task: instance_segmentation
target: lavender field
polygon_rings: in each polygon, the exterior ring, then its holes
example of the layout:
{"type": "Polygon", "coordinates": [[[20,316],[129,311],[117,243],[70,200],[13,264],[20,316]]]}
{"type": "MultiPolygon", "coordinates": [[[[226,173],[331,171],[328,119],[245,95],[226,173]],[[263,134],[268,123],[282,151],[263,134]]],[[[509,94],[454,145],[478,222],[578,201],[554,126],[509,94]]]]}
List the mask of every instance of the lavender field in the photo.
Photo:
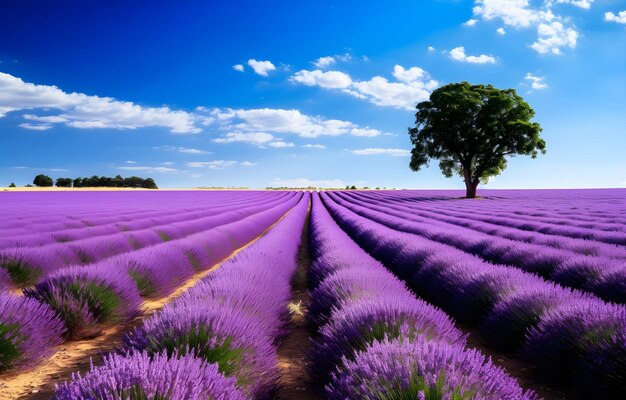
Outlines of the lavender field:
{"type": "Polygon", "coordinates": [[[625,399],[626,395],[626,189],[588,190],[480,190],[478,199],[461,199],[461,191],[363,190],[329,191],[128,191],[0,192],[0,398],[117,399],[625,399]]]}

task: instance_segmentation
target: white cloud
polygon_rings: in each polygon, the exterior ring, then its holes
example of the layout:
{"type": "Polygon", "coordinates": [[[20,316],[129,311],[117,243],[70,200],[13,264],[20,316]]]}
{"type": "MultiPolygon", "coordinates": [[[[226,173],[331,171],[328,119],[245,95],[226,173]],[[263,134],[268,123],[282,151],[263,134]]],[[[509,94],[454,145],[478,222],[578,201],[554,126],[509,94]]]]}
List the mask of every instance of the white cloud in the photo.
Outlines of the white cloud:
{"type": "Polygon", "coordinates": [[[240,142],[258,145],[262,145],[275,139],[273,135],[263,132],[252,132],[248,133],[236,132],[228,132],[224,137],[215,139],[212,141],[219,143],[227,143],[240,142]]]}
{"type": "MultiPolygon", "coordinates": [[[[383,133],[368,127],[361,127],[349,121],[330,119],[324,119],[319,116],[311,116],[303,114],[298,110],[274,109],[266,108],[262,109],[213,109],[210,114],[218,121],[220,129],[227,130],[236,133],[266,133],[262,136],[258,136],[263,142],[268,142],[274,139],[273,134],[294,134],[306,138],[312,138],[323,136],[353,135],[358,136],[377,136],[383,133]]],[[[234,139],[235,135],[227,134],[224,140],[234,139]]]]}
{"type": "Polygon", "coordinates": [[[246,167],[250,167],[258,165],[258,163],[254,162],[246,161],[244,161],[240,163],[240,165],[246,167]]]}
{"type": "Polygon", "coordinates": [[[432,46],[428,46],[428,48],[427,48],[429,52],[434,52],[436,49],[432,46]]]}
{"type": "Polygon", "coordinates": [[[585,9],[589,8],[593,0],[544,0],[541,6],[533,7],[528,0],[475,0],[475,6],[473,10],[474,16],[480,17],[484,20],[500,20],[507,26],[518,28],[536,27],[538,36],[535,42],[531,44],[531,48],[541,54],[561,54],[562,47],[576,48],[578,33],[574,27],[563,26],[569,19],[552,13],[552,6],[556,3],[567,3],[585,9]]]}
{"type": "Polygon", "coordinates": [[[536,90],[540,90],[548,88],[548,86],[544,81],[544,77],[539,77],[535,76],[528,72],[524,79],[530,82],[531,84],[531,88],[536,90]]]}
{"type": "Polygon", "coordinates": [[[530,46],[540,54],[551,53],[556,55],[561,54],[561,47],[568,47],[572,49],[576,47],[578,34],[574,29],[566,28],[560,22],[556,21],[548,24],[542,23],[537,27],[538,39],[530,46]]]}
{"type": "Polygon", "coordinates": [[[366,100],[376,105],[412,110],[418,102],[428,99],[432,90],[438,86],[438,82],[433,80],[427,80],[427,75],[425,71],[417,67],[407,69],[397,64],[392,75],[401,82],[391,82],[380,76],[376,76],[366,81],[355,81],[348,75],[342,72],[336,71],[323,72],[319,70],[310,71],[302,70],[291,77],[292,81],[310,86],[317,86],[329,89],[340,89],[345,93],[357,98],[366,100]]]}
{"type": "MultiPolygon", "coordinates": [[[[586,10],[590,9],[591,5],[594,1],[595,0],[556,0],[556,3],[561,3],[570,4],[575,6],[586,10]]],[[[546,2],[549,4],[552,2],[548,1],[546,2]]]]}
{"type": "Polygon", "coordinates": [[[279,148],[294,147],[295,145],[295,144],[291,142],[277,141],[275,142],[271,142],[268,144],[270,147],[279,148]]]}
{"type": "Polygon", "coordinates": [[[307,187],[330,188],[343,188],[347,185],[344,181],[337,179],[332,179],[312,180],[307,178],[285,179],[275,178],[271,181],[269,186],[274,187],[283,187],[296,188],[307,187]]]}
{"type": "Polygon", "coordinates": [[[53,125],[47,124],[38,124],[24,123],[20,123],[18,126],[25,129],[42,131],[51,129],[53,125]]]}
{"type": "Polygon", "coordinates": [[[398,80],[404,82],[412,82],[422,78],[425,76],[425,71],[418,67],[413,67],[406,69],[400,65],[395,65],[392,75],[398,80]]]}
{"type": "Polygon", "coordinates": [[[343,72],[337,71],[332,71],[324,72],[320,70],[315,70],[311,71],[305,70],[300,70],[290,79],[295,82],[304,84],[308,86],[319,86],[324,88],[337,89],[341,89],[348,88],[352,83],[351,77],[343,72]]]}
{"type": "Polygon", "coordinates": [[[239,72],[243,72],[244,70],[244,66],[241,64],[236,64],[232,66],[232,69],[239,72]]]}
{"type": "Polygon", "coordinates": [[[622,11],[620,11],[617,15],[612,12],[606,12],[604,15],[604,20],[608,22],[614,22],[622,24],[626,24],[626,10],[622,11]]]}
{"type": "Polygon", "coordinates": [[[335,58],[331,56],[327,56],[325,57],[321,57],[312,62],[317,68],[323,69],[328,67],[336,62],[335,58]]]}
{"type": "Polygon", "coordinates": [[[497,34],[502,35],[500,36],[506,35],[506,30],[502,27],[500,27],[496,30],[497,34]]]}
{"type": "Polygon", "coordinates": [[[196,168],[223,169],[231,167],[237,165],[238,161],[226,160],[213,160],[215,161],[201,162],[188,162],[185,164],[189,167],[196,168]]]}
{"type": "Polygon", "coordinates": [[[476,25],[477,21],[476,19],[470,19],[462,24],[465,26],[469,26],[471,27],[476,25]]]}
{"type": "Polygon", "coordinates": [[[125,164],[136,164],[136,161],[131,160],[129,160],[125,162],[127,163],[125,164]]]}
{"type": "Polygon", "coordinates": [[[358,155],[379,155],[404,156],[409,156],[410,152],[409,150],[394,148],[367,148],[361,149],[351,150],[351,153],[358,155]]]}
{"type": "Polygon", "coordinates": [[[165,165],[167,166],[176,164],[173,162],[162,162],[161,165],[165,165]]]}
{"type": "Polygon", "coordinates": [[[452,59],[456,61],[476,64],[480,64],[495,63],[496,61],[494,57],[490,55],[468,56],[465,54],[465,50],[463,46],[459,46],[449,51],[449,54],[452,59]]]}
{"type": "MultiPolygon", "coordinates": [[[[129,102],[121,101],[108,97],[93,96],[80,93],[68,93],[63,91],[55,86],[33,84],[25,82],[21,79],[5,73],[0,73],[0,118],[9,112],[28,110],[61,110],[59,114],[43,116],[28,114],[24,117],[30,121],[40,122],[42,126],[61,123],[71,127],[88,129],[92,128],[133,129],[147,127],[164,127],[175,133],[197,133],[201,130],[195,126],[196,119],[195,115],[184,111],[173,111],[168,106],[156,107],[145,107],[129,102]]],[[[35,124],[27,124],[27,129],[34,129],[35,124]]]]}
{"type": "Polygon", "coordinates": [[[326,149],[327,147],[327,146],[319,144],[306,144],[301,147],[307,148],[320,149],[326,149]]]}
{"type": "Polygon", "coordinates": [[[276,68],[272,62],[268,61],[258,61],[254,59],[249,59],[247,63],[253,69],[256,74],[267,77],[269,72],[276,70],[276,68]]]}
{"type": "Polygon", "coordinates": [[[178,170],[174,168],[164,167],[160,167],[138,166],[118,166],[116,169],[126,171],[133,171],[151,173],[168,173],[177,172],[178,170]]]}

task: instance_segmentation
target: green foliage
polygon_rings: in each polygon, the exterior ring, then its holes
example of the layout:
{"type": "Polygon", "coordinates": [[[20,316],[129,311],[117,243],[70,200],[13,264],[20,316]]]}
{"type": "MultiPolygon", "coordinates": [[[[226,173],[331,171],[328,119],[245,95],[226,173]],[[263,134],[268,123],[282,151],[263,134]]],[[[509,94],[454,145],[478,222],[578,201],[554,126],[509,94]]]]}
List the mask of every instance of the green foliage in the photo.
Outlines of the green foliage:
{"type": "Polygon", "coordinates": [[[11,188],[15,188],[16,187],[15,183],[12,183],[8,186],[11,188]]]}
{"type": "Polygon", "coordinates": [[[125,178],[119,175],[113,177],[99,176],[95,175],[90,177],[81,177],[75,178],[72,182],[74,187],[120,187],[141,188],[158,189],[158,188],[153,178],[148,178],[144,179],[140,177],[133,176],[125,178]]]}
{"type": "Polygon", "coordinates": [[[16,324],[6,324],[0,323],[0,372],[10,369],[15,362],[20,358],[21,354],[19,350],[18,345],[21,340],[19,336],[19,326],[16,324]]]}
{"type": "Polygon", "coordinates": [[[18,259],[11,258],[7,256],[8,257],[0,257],[0,268],[5,269],[11,278],[12,281],[16,286],[21,287],[32,285],[36,283],[41,275],[42,271],[20,258],[18,259]]]}
{"type": "Polygon", "coordinates": [[[233,347],[231,337],[215,337],[214,333],[210,327],[201,324],[190,328],[182,334],[169,335],[165,337],[153,338],[155,337],[148,337],[148,344],[146,348],[149,354],[153,355],[165,350],[170,357],[175,353],[181,356],[190,353],[205,360],[209,363],[217,363],[219,371],[226,376],[238,375],[238,384],[245,384],[245,377],[241,370],[243,358],[247,350],[233,347]]]}
{"type": "Polygon", "coordinates": [[[35,186],[40,187],[52,187],[53,185],[53,179],[48,176],[43,174],[39,174],[34,178],[33,183],[35,186]]]}
{"type": "Polygon", "coordinates": [[[156,293],[156,288],[149,276],[142,274],[135,270],[130,270],[128,273],[131,278],[135,283],[138,289],[139,294],[143,297],[150,297],[156,293]]]}
{"type": "Polygon", "coordinates": [[[489,85],[471,85],[467,82],[445,85],[431,93],[430,100],[417,104],[416,127],[408,129],[413,147],[410,168],[414,171],[418,171],[424,166],[428,165],[430,159],[437,159],[442,172],[447,178],[457,174],[464,178],[468,192],[468,197],[473,197],[477,185],[502,172],[507,166],[506,156],[529,155],[534,159],[540,153],[545,153],[546,143],[539,135],[542,130],[539,124],[530,120],[534,117],[534,110],[512,89],[501,90],[489,85]]]}
{"type": "MultiPolygon", "coordinates": [[[[416,373],[412,373],[410,379],[406,388],[396,386],[383,391],[379,391],[377,398],[384,400],[412,400],[420,398],[421,393],[424,400],[440,400],[444,399],[445,380],[445,373],[441,370],[434,384],[428,384],[424,378],[416,373]]],[[[475,393],[470,391],[461,393],[459,388],[455,388],[452,392],[445,397],[446,399],[455,400],[468,400],[474,398],[475,393]]]]}

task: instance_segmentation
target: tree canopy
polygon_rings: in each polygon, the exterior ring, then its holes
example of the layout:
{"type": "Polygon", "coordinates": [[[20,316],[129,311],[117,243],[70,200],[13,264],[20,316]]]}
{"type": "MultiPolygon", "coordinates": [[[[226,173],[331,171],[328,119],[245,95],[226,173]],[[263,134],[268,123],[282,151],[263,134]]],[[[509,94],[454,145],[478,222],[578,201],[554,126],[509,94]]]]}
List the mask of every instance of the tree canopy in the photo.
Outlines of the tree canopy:
{"type": "Polygon", "coordinates": [[[35,186],[42,187],[49,187],[53,186],[54,183],[51,177],[48,176],[43,174],[39,174],[34,178],[33,183],[35,186]]]}
{"type": "Polygon", "coordinates": [[[480,182],[485,182],[492,176],[500,174],[507,166],[507,156],[530,155],[533,159],[540,153],[545,153],[546,143],[539,135],[542,130],[539,124],[530,120],[534,117],[534,111],[513,88],[502,90],[489,85],[471,85],[468,81],[446,85],[433,91],[429,100],[417,104],[416,126],[408,129],[412,145],[410,168],[414,171],[418,171],[432,159],[438,160],[441,171],[447,177],[452,177],[455,173],[463,177],[466,187],[466,197],[471,198],[476,196],[476,188],[480,182]]]}

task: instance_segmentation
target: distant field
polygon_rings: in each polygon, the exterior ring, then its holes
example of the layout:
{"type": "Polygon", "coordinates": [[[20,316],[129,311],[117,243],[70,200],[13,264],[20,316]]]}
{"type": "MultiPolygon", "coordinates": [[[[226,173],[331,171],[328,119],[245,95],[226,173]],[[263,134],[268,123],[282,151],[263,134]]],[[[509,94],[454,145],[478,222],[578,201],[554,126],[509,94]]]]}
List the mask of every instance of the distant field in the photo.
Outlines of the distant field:
{"type": "Polygon", "coordinates": [[[507,399],[624,398],[626,388],[626,189],[551,190],[481,190],[477,199],[461,199],[465,192],[448,190],[304,191],[210,190],[49,190],[20,188],[0,192],[0,398],[86,398],[115,382],[129,398],[150,398],[150,393],[134,393],[134,382],[142,382],[142,388],[172,385],[171,399],[186,398],[192,391],[199,398],[266,398],[311,399],[442,398],[455,393],[463,398],[507,399]]]}

